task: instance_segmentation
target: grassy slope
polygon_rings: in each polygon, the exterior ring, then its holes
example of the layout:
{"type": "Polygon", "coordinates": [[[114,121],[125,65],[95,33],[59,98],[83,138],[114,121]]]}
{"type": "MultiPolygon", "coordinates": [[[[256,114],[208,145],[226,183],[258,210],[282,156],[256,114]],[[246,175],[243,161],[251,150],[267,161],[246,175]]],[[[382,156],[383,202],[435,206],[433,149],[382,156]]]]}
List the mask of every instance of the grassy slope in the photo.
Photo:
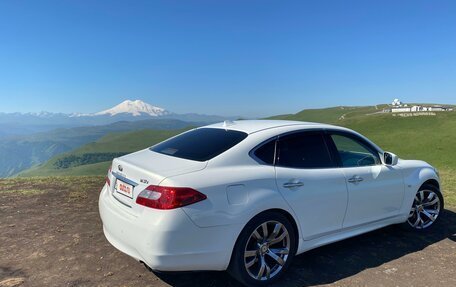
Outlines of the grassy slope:
{"type": "Polygon", "coordinates": [[[272,117],[269,119],[295,120],[314,122],[329,123],[334,123],[340,120],[341,117],[346,118],[351,118],[360,116],[364,116],[367,114],[371,114],[379,112],[383,110],[387,105],[378,105],[376,106],[350,107],[335,107],[323,109],[314,109],[304,110],[296,114],[282,115],[272,117]]]}
{"type": "MultiPolygon", "coordinates": [[[[275,119],[282,119],[330,123],[348,127],[360,132],[371,139],[384,149],[395,153],[405,159],[422,159],[436,166],[441,172],[443,182],[447,200],[450,205],[456,206],[456,181],[452,176],[456,171],[456,112],[438,113],[434,116],[406,117],[408,118],[394,117],[389,113],[380,113],[385,105],[365,107],[339,107],[316,110],[305,110],[293,115],[286,115],[271,117],[275,119]]],[[[67,154],[79,154],[93,152],[128,152],[138,150],[151,145],[179,132],[177,131],[140,131],[131,133],[111,134],[94,143],[89,144],[67,154]]],[[[109,166],[109,162],[105,162],[58,170],[53,167],[56,157],[45,164],[24,172],[20,176],[74,175],[103,175],[109,166]]]]}
{"type": "Polygon", "coordinates": [[[7,137],[0,140],[0,157],[1,161],[0,170],[0,177],[5,177],[12,176],[35,165],[44,163],[53,157],[69,151],[96,140],[109,133],[120,132],[128,132],[147,129],[156,130],[164,130],[179,129],[191,126],[195,126],[204,125],[204,123],[196,123],[170,119],[154,119],[131,121],[121,121],[111,124],[105,125],[89,126],[70,128],[61,128],[54,130],[28,135],[7,137]]]}
{"type": "Polygon", "coordinates": [[[359,119],[349,120],[343,124],[364,134],[370,138],[383,148],[398,154],[401,158],[408,159],[420,159],[428,162],[438,168],[441,172],[441,176],[447,204],[451,206],[456,206],[456,180],[453,178],[456,171],[456,112],[449,113],[441,113],[434,117],[424,117],[394,118],[390,115],[383,115],[374,117],[368,121],[359,119]]]}
{"type": "Polygon", "coordinates": [[[0,193],[18,194],[29,195],[38,194],[55,191],[70,190],[69,196],[69,200],[76,200],[81,197],[87,198],[87,191],[93,190],[94,186],[99,186],[100,190],[104,182],[104,176],[81,176],[77,177],[71,176],[59,176],[57,177],[43,177],[21,178],[0,178],[0,193]]]}
{"type": "Polygon", "coordinates": [[[456,207],[456,180],[453,176],[456,172],[456,112],[444,112],[438,113],[434,116],[404,117],[394,117],[391,113],[381,114],[375,114],[375,107],[349,108],[342,107],[319,110],[306,110],[293,115],[288,115],[273,117],[279,119],[323,122],[348,127],[357,131],[368,137],[384,149],[397,154],[403,159],[420,159],[428,162],[440,170],[447,204],[456,207]],[[341,115],[345,115],[345,119],[340,119],[341,115]]]}
{"type": "Polygon", "coordinates": [[[117,133],[109,134],[97,141],[90,143],[70,152],[54,157],[44,164],[34,167],[19,174],[20,177],[36,176],[63,175],[74,175],[78,176],[83,175],[103,175],[107,170],[110,164],[110,161],[90,164],[63,169],[59,169],[55,167],[54,163],[58,160],[71,155],[81,155],[86,153],[107,152],[123,152],[127,153],[142,149],[164,140],[183,131],[184,130],[159,130],[143,130],[127,133],[117,133]]]}
{"type": "Polygon", "coordinates": [[[339,108],[334,108],[319,110],[306,110],[294,115],[289,115],[274,117],[272,118],[305,121],[314,121],[339,125],[351,128],[363,134],[375,142],[384,149],[398,154],[401,158],[408,159],[418,158],[426,161],[440,168],[450,169],[456,169],[456,155],[453,151],[456,146],[456,112],[445,112],[439,113],[435,116],[403,117],[395,117],[390,113],[380,113],[373,107],[349,108],[339,108]],[[343,115],[345,115],[344,119],[339,118],[343,115]],[[318,116],[320,111],[321,117],[318,116]]]}

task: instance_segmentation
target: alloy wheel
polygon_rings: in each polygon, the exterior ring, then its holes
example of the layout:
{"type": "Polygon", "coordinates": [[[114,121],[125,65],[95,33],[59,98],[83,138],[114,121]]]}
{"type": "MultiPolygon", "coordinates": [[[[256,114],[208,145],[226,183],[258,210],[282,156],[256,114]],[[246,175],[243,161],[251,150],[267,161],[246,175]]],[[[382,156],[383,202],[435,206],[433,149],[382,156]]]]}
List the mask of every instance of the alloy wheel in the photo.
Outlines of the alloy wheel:
{"type": "Polygon", "coordinates": [[[287,229],[282,223],[275,221],[267,221],[258,226],[251,234],[247,242],[244,254],[244,264],[247,272],[253,279],[262,281],[269,280],[281,272],[289,256],[291,244],[290,241],[290,235],[287,229]]]}
{"type": "Polygon", "coordinates": [[[439,196],[434,191],[430,190],[420,190],[416,195],[408,218],[408,222],[410,226],[416,229],[424,229],[430,226],[434,223],[438,216],[440,212],[440,208],[441,204],[439,196]]]}

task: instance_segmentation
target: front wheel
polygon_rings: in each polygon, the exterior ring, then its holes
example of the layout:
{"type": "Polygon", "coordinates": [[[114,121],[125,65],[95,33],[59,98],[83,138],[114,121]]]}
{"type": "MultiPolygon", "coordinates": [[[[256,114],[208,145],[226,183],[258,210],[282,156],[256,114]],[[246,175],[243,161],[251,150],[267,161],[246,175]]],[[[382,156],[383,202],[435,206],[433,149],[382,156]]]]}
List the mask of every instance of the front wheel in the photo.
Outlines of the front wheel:
{"type": "Polygon", "coordinates": [[[297,247],[296,232],[292,224],[283,214],[276,212],[265,212],[252,219],[245,227],[241,233],[235,245],[229,269],[230,274],[239,281],[248,286],[257,286],[266,285],[276,280],[285,272],[296,252],[297,247]]]}
{"type": "Polygon", "coordinates": [[[443,203],[444,205],[443,197],[439,189],[432,185],[424,184],[420,189],[415,196],[414,201],[411,208],[408,219],[406,225],[410,228],[414,230],[423,230],[428,228],[432,226],[436,221],[443,209],[443,203]]]}

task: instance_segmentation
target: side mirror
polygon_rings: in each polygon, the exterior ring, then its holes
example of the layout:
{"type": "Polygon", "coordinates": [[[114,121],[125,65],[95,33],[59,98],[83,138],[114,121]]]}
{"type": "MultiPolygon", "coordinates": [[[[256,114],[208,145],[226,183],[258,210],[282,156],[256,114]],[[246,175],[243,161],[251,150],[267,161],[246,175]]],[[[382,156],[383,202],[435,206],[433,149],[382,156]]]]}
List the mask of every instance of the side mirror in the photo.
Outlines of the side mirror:
{"type": "Polygon", "coordinates": [[[392,153],[388,152],[384,152],[384,164],[389,166],[393,166],[398,164],[398,156],[392,153]]]}

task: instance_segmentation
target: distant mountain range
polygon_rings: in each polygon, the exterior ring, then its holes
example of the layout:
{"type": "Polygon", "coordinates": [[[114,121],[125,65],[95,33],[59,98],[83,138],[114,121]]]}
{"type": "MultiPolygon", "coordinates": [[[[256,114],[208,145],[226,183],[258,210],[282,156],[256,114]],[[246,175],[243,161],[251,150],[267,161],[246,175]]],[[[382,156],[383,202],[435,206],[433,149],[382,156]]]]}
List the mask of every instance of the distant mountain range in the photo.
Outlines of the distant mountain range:
{"type": "Polygon", "coordinates": [[[163,108],[157,107],[139,100],[127,100],[113,107],[103,111],[90,114],[73,113],[69,114],[61,113],[42,112],[38,113],[0,113],[0,137],[4,137],[18,135],[25,135],[34,133],[47,131],[58,128],[64,128],[84,126],[106,125],[120,121],[133,121],[155,119],[172,119],[189,122],[216,122],[226,120],[231,120],[239,118],[235,116],[231,117],[226,117],[214,115],[208,115],[192,113],[180,114],[174,113],[163,108]]]}
{"type": "MultiPolygon", "coordinates": [[[[351,128],[367,136],[386,150],[393,152],[406,159],[419,159],[427,161],[440,169],[446,180],[451,179],[451,175],[456,171],[456,155],[453,151],[456,144],[456,112],[437,112],[433,115],[419,115],[407,117],[396,117],[391,113],[382,111],[389,105],[375,105],[377,106],[339,107],[305,110],[292,114],[275,116],[271,119],[307,121],[328,123],[351,128]]],[[[61,154],[54,157],[45,163],[35,166],[31,169],[23,171],[19,176],[82,175],[104,175],[114,157],[144,148],[182,131],[182,130],[142,130],[129,132],[109,134],[98,140],[61,154]]],[[[445,191],[453,186],[448,182],[445,191]]]]}
{"type": "MultiPolygon", "coordinates": [[[[223,120],[224,117],[191,114],[179,115],[140,101],[126,101],[114,107],[94,114],[60,114],[56,113],[20,114],[0,114],[0,130],[6,131],[0,138],[0,178],[18,175],[58,175],[104,174],[111,158],[152,144],[189,128],[223,120]]],[[[417,117],[400,119],[382,111],[389,105],[377,105],[360,107],[337,107],[322,109],[304,110],[295,114],[275,116],[270,118],[275,119],[297,120],[330,123],[350,127],[369,136],[380,145],[407,158],[419,155],[418,158],[437,162],[442,166],[454,166],[454,157],[447,156],[455,144],[456,126],[456,112],[441,112],[432,117],[417,117]],[[410,137],[406,144],[396,138],[410,137]],[[436,152],[428,152],[432,143],[436,152]],[[411,149],[416,152],[408,153],[411,149]],[[422,144],[425,140],[430,142],[422,144]]]]}
{"type": "MultiPolygon", "coordinates": [[[[140,130],[175,130],[204,125],[208,122],[188,122],[172,119],[153,118],[155,119],[132,121],[122,121],[106,125],[65,128],[61,128],[29,135],[14,136],[10,136],[0,139],[0,178],[12,176],[35,165],[43,163],[52,157],[77,148],[81,146],[95,141],[108,134],[137,131],[140,130]]],[[[148,143],[143,143],[147,146],[148,143]]]]}
{"type": "Polygon", "coordinates": [[[208,124],[225,120],[233,120],[237,117],[225,117],[213,115],[189,114],[178,114],[152,105],[139,100],[126,100],[119,104],[103,111],[90,114],[72,114],[44,112],[36,113],[0,113],[0,178],[14,175],[33,166],[46,162],[52,157],[77,148],[83,145],[93,142],[110,133],[127,132],[139,130],[175,130],[208,124]]]}

